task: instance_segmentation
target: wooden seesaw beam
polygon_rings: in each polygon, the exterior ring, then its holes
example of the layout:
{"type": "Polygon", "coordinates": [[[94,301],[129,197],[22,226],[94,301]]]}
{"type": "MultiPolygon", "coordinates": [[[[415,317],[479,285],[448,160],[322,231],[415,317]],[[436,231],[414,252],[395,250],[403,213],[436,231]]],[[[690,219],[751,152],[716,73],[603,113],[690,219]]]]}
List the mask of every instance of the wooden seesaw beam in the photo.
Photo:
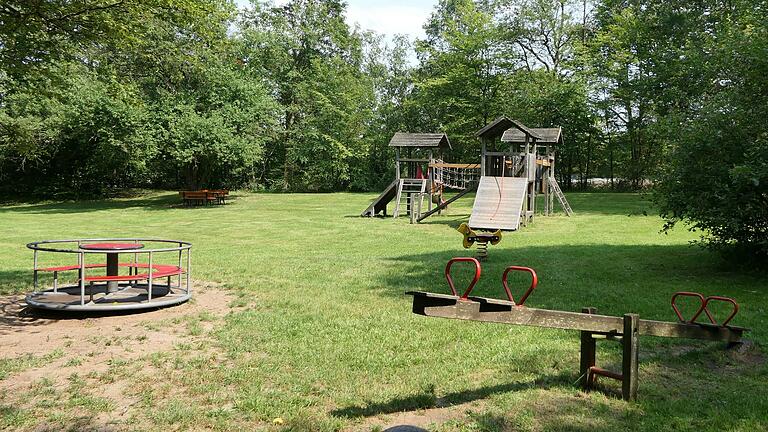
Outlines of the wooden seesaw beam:
{"type": "Polygon", "coordinates": [[[747,328],[693,323],[640,320],[637,314],[626,314],[622,317],[597,315],[595,308],[584,308],[582,313],[541,309],[518,306],[509,301],[470,296],[465,301],[458,296],[421,292],[408,292],[413,298],[413,313],[425,316],[572,330],[580,330],[581,336],[580,382],[585,389],[592,389],[598,376],[613,378],[622,381],[622,396],[624,400],[636,400],[637,396],[639,363],[638,358],[640,335],[722,341],[731,344],[739,342],[747,328]],[[596,339],[615,340],[622,344],[623,350],[621,374],[605,370],[596,366],[596,339]]]}
{"type": "MultiPolygon", "coordinates": [[[[597,334],[612,335],[623,335],[623,317],[520,307],[509,301],[470,296],[467,301],[461,301],[458,296],[421,292],[407,292],[414,296],[413,305],[413,313],[426,316],[541,327],[585,331],[597,334]]],[[[731,326],[724,327],[708,324],[693,324],[678,322],[669,322],[639,319],[638,335],[679,338],[699,339],[732,343],[740,340],[744,332],[749,329],[731,326]]]]}

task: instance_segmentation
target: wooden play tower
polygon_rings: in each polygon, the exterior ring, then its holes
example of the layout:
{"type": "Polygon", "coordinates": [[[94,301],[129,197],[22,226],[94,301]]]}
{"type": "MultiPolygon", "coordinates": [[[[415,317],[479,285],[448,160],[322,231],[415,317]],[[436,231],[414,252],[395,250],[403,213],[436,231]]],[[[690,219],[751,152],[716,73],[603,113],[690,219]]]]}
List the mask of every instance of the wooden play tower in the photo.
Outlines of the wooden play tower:
{"type": "Polygon", "coordinates": [[[490,229],[515,230],[533,220],[535,213],[536,197],[539,192],[545,194],[544,215],[552,214],[554,207],[554,197],[557,197],[566,214],[570,216],[572,211],[554,176],[555,158],[555,147],[563,143],[561,128],[529,128],[517,121],[501,116],[476,133],[481,142],[481,176],[476,198],[469,224],[474,229],[490,229]]]}
{"type": "Polygon", "coordinates": [[[447,163],[434,158],[433,150],[451,149],[446,134],[412,134],[397,132],[388,144],[396,150],[396,179],[387,188],[361,215],[366,216],[385,215],[388,202],[395,201],[394,218],[399,215],[402,197],[406,196],[406,204],[412,221],[421,221],[445,208],[453,202],[470,192],[477,191],[468,226],[474,229],[484,231],[500,230],[515,231],[534,219],[537,194],[544,194],[544,216],[554,212],[554,199],[557,198],[566,215],[572,215],[572,210],[556,181],[554,173],[556,148],[563,143],[562,128],[529,128],[517,121],[501,116],[477,132],[476,136],[481,141],[480,163],[463,164],[447,163]],[[447,201],[442,199],[442,190],[446,187],[460,191],[447,201]],[[429,198],[427,211],[423,213],[422,203],[425,195],[429,198]],[[426,175],[421,168],[426,162],[428,167],[426,175]],[[408,156],[400,157],[406,151],[408,156]]]}
{"type": "Polygon", "coordinates": [[[414,222],[421,214],[424,198],[428,198],[427,210],[432,209],[434,195],[436,191],[434,179],[434,171],[430,168],[435,162],[435,153],[441,154],[445,149],[452,149],[447,135],[443,133],[410,133],[396,132],[390,141],[389,146],[395,149],[395,179],[361,215],[370,217],[380,214],[387,216],[387,205],[394,200],[393,218],[397,218],[401,212],[401,206],[404,198],[407,213],[414,222]]]}

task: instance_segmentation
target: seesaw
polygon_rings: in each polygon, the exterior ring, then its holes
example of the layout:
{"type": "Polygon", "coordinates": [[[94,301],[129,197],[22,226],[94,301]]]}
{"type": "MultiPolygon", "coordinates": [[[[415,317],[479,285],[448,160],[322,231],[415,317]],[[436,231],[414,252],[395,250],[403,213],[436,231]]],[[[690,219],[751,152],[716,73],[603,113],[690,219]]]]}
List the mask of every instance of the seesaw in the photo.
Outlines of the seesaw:
{"type": "Polygon", "coordinates": [[[739,310],[738,304],[731,298],[716,296],[705,297],[699,293],[679,292],[673,295],[671,301],[672,307],[679,321],[673,322],[639,319],[638,314],[626,314],[622,317],[599,315],[594,307],[583,308],[581,313],[525,307],[525,302],[539,282],[534,270],[526,267],[514,266],[507,267],[502,276],[502,284],[507,300],[469,296],[481,276],[481,266],[476,258],[462,257],[449,260],[445,268],[445,275],[452,295],[421,292],[408,292],[413,298],[413,313],[425,316],[572,330],[581,331],[580,384],[586,390],[592,389],[598,376],[619,380],[622,384],[622,396],[624,400],[636,400],[638,384],[638,358],[639,336],[649,336],[696,339],[725,342],[730,345],[739,343],[746,328],[727,325],[739,310]],[[623,348],[621,373],[610,371],[596,366],[596,340],[610,340],[619,342],[623,348]],[[469,262],[475,265],[475,275],[462,295],[457,292],[450,272],[455,262],[469,262]],[[530,287],[516,302],[507,283],[508,274],[514,271],[529,273],[532,279],[530,287]],[[681,296],[699,299],[700,306],[690,319],[684,319],[676,303],[681,296]],[[732,312],[719,324],[707,306],[714,302],[724,302],[732,305],[732,312]],[[707,317],[709,323],[696,322],[703,314],[707,317]]]}

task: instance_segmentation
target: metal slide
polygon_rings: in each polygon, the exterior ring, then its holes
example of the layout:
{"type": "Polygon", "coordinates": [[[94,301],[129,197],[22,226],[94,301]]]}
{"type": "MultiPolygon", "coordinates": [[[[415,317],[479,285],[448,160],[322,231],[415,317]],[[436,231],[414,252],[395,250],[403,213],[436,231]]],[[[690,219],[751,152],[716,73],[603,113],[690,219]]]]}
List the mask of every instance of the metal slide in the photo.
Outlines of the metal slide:
{"type": "Polygon", "coordinates": [[[481,176],[468,226],[474,229],[514,231],[518,229],[526,195],[528,179],[523,177],[499,177],[481,176]]]}

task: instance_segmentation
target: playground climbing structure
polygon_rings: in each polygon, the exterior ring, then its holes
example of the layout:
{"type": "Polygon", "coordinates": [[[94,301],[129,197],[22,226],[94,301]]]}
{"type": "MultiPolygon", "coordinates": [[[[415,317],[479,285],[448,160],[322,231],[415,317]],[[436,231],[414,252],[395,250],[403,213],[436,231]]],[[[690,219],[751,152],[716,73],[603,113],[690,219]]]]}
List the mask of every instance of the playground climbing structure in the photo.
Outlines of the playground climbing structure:
{"type": "Polygon", "coordinates": [[[481,144],[480,163],[448,163],[433,157],[435,149],[439,151],[451,148],[446,134],[416,134],[397,132],[388,144],[396,150],[396,179],[387,188],[361,215],[365,216],[386,215],[388,203],[395,201],[394,217],[400,216],[402,205],[400,200],[405,199],[405,207],[413,222],[419,222],[443,210],[457,200],[471,192],[477,192],[468,226],[474,230],[491,231],[515,231],[534,219],[537,194],[544,194],[544,216],[554,213],[554,199],[556,198],[566,215],[571,216],[573,212],[554,175],[556,147],[563,144],[562,128],[530,128],[517,121],[502,116],[475,133],[481,144]],[[443,198],[446,188],[458,191],[449,199],[443,198]],[[425,212],[422,203],[428,194],[428,205],[425,212]]]}
{"type": "Polygon", "coordinates": [[[442,202],[443,178],[450,178],[454,181],[458,181],[441,169],[437,172],[440,178],[437,182],[435,178],[434,164],[443,163],[435,157],[435,152],[439,154],[451,148],[447,135],[443,133],[407,133],[399,132],[394,134],[389,144],[395,151],[395,180],[363,211],[362,216],[372,217],[378,215],[386,216],[388,203],[394,204],[392,216],[396,218],[404,212],[410,216],[412,222],[418,219],[424,209],[425,197],[427,202],[426,211],[432,210],[433,204],[442,202]]]}
{"type": "Polygon", "coordinates": [[[562,128],[530,128],[517,121],[501,116],[476,133],[481,142],[481,177],[469,225],[473,229],[493,230],[497,229],[513,231],[533,220],[536,210],[536,194],[544,193],[544,215],[550,215],[554,210],[554,197],[557,197],[566,214],[570,216],[572,211],[557,183],[554,174],[556,146],[563,144],[562,128]]]}

